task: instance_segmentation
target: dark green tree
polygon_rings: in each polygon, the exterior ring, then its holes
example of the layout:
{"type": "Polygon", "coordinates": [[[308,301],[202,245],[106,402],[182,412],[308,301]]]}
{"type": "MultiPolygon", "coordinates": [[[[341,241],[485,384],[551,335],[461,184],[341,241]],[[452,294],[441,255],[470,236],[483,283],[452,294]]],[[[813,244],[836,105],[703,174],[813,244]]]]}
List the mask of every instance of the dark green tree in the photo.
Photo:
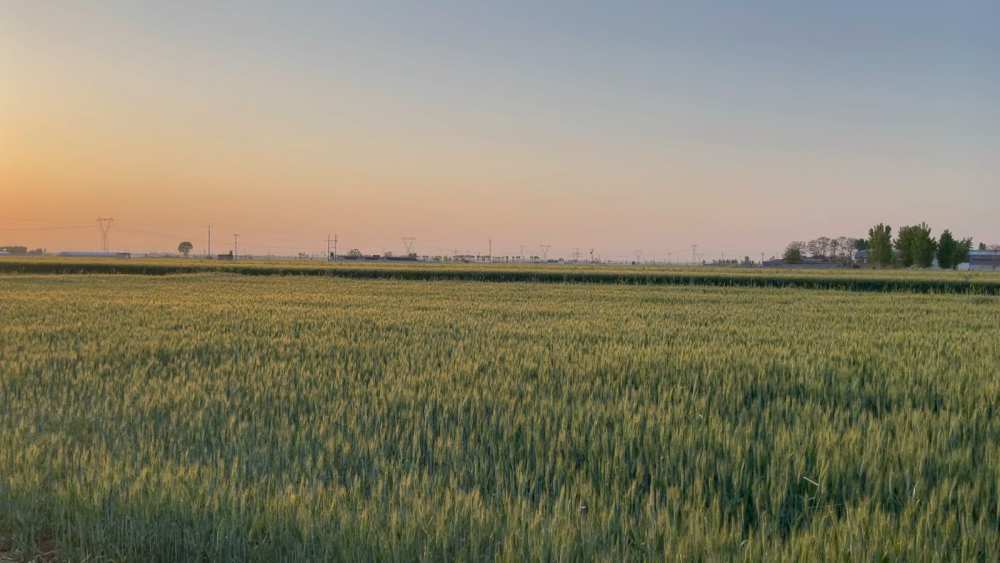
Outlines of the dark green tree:
{"type": "Polygon", "coordinates": [[[957,267],[958,265],[969,261],[969,254],[973,245],[973,241],[971,237],[970,238],[966,238],[959,241],[957,250],[954,256],[954,262],[953,267],[957,267]]]}
{"type": "Polygon", "coordinates": [[[898,260],[901,266],[906,267],[912,266],[915,260],[913,252],[915,233],[913,227],[905,226],[898,229],[898,237],[893,241],[893,246],[898,252],[898,260]]]}
{"type": "Polygon", "coordinates": [[[892,261],[892,231],[891,227],[880,223],[869,230],[868,245],[868,253],[869,261],[884,266],[888,264],[892,261]]]}
{"type": "Polygon", "coordinates": [[[785,251],[783,257],[784,262],[791,264],[801,263],[802,259],[802,254],[801,249],[793,244],[788,246],[785,251]]]}
{"type": "Polygon", "coordinates": [[[945,229],[941,235],[938,247],[938,264],[940,268],[945,269],[953,268],[957,266],[953,261],[957,250],[958,244],[949,230],[945,229]]]}
{"type": "Polygon", "coordinates": [[[193,243],[186,241],[180,243],[178,247],[178,251],[188,258],[189,253],[193,248],[193,243]]]}
{"type": "Polygon", "coordinates": [[[902,266],[907,267],[915,265],[925,268],[932,266],[937,244],[936,240],[930,236],[932,230],[924,223],[917,225],[901,227],[898,232],[898,237],[894,242],[894,246],[899,252],[899,261],[902,266]]]}
{"type": "Polygon", "coordinates": [[[937,253],[939,267],[943,269],[955,269],[958,265],[968,261],[973,242],[971,238],[956,240],[950,231],[946,229],[942,234],[937,253]]]}

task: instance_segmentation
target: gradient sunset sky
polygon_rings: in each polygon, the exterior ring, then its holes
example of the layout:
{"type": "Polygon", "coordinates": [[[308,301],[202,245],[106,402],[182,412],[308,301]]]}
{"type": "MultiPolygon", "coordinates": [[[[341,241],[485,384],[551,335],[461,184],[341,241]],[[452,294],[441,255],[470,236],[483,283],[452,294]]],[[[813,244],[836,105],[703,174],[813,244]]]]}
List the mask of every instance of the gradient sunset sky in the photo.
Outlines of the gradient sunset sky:
{"type": "Polygon", "coordinates": [[[595,257],[665,259],[698,244],[706,259],[778,254],[790,240],[863,235],[878,221],[897,226],[922,222],[988,243],[1000,243],[1000,1],[978,2],[583,2],[136,2],[1,2],[0,7],[0,244],[94,251],[101,243],[95,218],[113,216],[112,249],[174,251],[182,239],[204,251],[207,223],[213,224],[213,252],[228,252],[235,232],[253,254],[324,251],[327,233],[339,235],[339,250],[403,251],[402,236],[414,236],[420,254],[484,253],[492,237],[494,255],[538,254],[538,244],[551,244],[550,257],[595,248],[595,257]]]}

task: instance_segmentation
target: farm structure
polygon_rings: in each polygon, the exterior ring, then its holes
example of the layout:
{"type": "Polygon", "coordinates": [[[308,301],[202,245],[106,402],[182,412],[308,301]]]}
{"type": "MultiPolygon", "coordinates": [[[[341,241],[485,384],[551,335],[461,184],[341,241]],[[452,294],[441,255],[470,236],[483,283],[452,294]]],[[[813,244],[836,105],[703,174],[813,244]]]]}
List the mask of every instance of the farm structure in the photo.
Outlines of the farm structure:
{"type": "Polygon", "coordinates": [[[974,250],[969,252],[969,270],[995,270],[1000,268],[1000,251],[992,250],[974,250]]]}

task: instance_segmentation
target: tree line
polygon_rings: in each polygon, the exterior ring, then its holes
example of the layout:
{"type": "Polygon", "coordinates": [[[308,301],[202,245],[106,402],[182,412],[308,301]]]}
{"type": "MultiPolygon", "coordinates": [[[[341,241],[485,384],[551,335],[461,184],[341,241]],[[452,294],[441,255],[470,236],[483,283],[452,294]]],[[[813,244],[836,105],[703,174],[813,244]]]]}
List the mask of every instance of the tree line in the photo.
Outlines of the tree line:
{"type": "Polygon", "coordinates": [[[800,241],[795,241],[789,244],[784,253],[784,261],[790,263],[798,263],[807,257],[815,259],[830,260],[848,262],[852,260],[855,251],[864,248],[858,244],[865,242],[851,237],[842,236],[833,238],[827,237],[819,237],[808,242],[800,241]]]}
{"type": "Polygon", "coordinates": [[[47,251],[42,248],[31,250],[24,246],[0,246],[0,252],[6,252],[10,254],[42,255],[47,251]]]}
{"type": "MultiPolygon", "coordinates": [[[[936,257],[938,267],[955,269],[960,264],[968,261],[969,253],[973,246],[972,238],[957,238],[946,228],[937,240],[933,237],[931,228],[925,223],[900,227],[894,239],[891,226],[880,223],[869,229],[867,237],[858,238],[842,237],[833,238],[821,237],[808,242],[794,241],[787,246],[783,256],[785,263],[800,263],[806,258],[851,262],[856,251],[866,251],[866,261],[883,266],[896,265],[903,267],[931,267],[936,257]]],[[[983,250],[1000,250],[1000,245],[988,245],[980,243],[978,249],[983,250]]]]}

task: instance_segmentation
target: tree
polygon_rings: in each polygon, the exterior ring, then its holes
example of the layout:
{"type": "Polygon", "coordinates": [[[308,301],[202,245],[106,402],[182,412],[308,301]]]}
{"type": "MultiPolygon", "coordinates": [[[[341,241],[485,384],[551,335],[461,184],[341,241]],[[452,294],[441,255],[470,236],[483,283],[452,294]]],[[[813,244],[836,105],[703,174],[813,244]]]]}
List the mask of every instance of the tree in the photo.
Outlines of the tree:
{"type": "Polygon", "coordinates": [[[899,252],[899,258],[902,266],[909,267],[915,264],[921,267],[931,267],[937,246],[937,242],[930,236],[931,230],[924,222],[918,225],[901,227],[898,232],[898,237],[893,244],[899,252]]]}
{"type": "Polygon", "coordinates": [[[836,239],[838,255],[842,257],[844,261],[848,261],[853,257],[853,252],[856,248],[856,240],[852,238],[841,236],[836,239]]]}
{"type": "Polygon", "coordinates": [[[930,236],[931,229],[926,227],[922,222],[922,229],[917,241],[917,250],[916,255],[918,264],[924,268],[932,267],[937,247],[937,240],[930,236]]]}
{"type": "Polygon", "coordinates": [[[802,260],[802,253],[800,248],[794,245],[796,244],[792,242],[786,249],[784,253],[783,259],[786,263],[793,264],[800,263],[802,260]]]}
{"type": "Polygon", "coordinates": [[[953,268],[957,267],[957,263],[954,263],[954,258],[957,251],[958,244],[949,230],[945,229],[941,235],[938,247],[938,264],[940,268],[945,269],[953,268]]]}
{"type": "Polygon", "coordinates": [[[867,238],[858,238],[856,239],[852,239],[854,242],[854,247],[856,251],[864,251],[870,249],[870,240],[867,238]]]}
{"type": "Polygon", "coordinates": [[[178,251],[188,258],[189,253],[193,248],[193,243],[186,241],[180,243],[178,247],[178,251]]]}
{"type": "Polygon", "coordinates": [[[809,255],[814,258],[820,258],[825,257],[829,243],[829,239],[826,237],[819,237],[808,242],[806,248],[809,255]]]}
{"type": "Polygon", "coordinates": [[[958,245],[958,248],[954,256],[954,267],[956,267],[960,264],[965,263],[969,261],[969,256],[973,243],[972,237],[961,240],[958,245]]]}
{"type": "Polygon", "coordinates": [[[884,266],[888,264],[892,261],[892,231],[891,227],[880,223],[869,230],[868,251],[869,261],[884,266]]]}
{"type": "Polygon", "coordinates": [[[359,249],[353,248],[355,249],[351,249],[348,253],[347,256],[354,258],[358,258],[362,257],[362,253],[359,249]]]}
{"type": "Polygon", "coordinates": [[[794,241],[789,244],[787,248],[793,248],[798,250],[802,254],[806,253],[807,246],[805,242],[801,241],[794,241]]]}
{"type": "Polygon", "coordinates": [[[968,261],[973,242],[971,238],[956,240],[950,231],[946,229],[941,235],[941,239],[938,245],[938,266],[944,269],[950,268],[955,269],[958,265],[968,261]]]}
{"type": "Polygon", "coordinates": [[[983,251],[987,250],[987,246],[986,243],[982,242],[980,242],[978,246],[978,250],[983,251]]]}

